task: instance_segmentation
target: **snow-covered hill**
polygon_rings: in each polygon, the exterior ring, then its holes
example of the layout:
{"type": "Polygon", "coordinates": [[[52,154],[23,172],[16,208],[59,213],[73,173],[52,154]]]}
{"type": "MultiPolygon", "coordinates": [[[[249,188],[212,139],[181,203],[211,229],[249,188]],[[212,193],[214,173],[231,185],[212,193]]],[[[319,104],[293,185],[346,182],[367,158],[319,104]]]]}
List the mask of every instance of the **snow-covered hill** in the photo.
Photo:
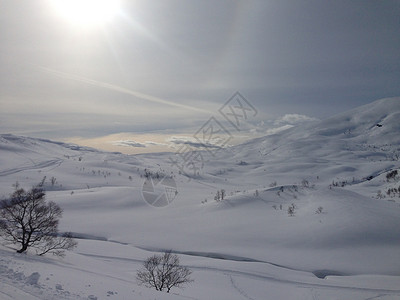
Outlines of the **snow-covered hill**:
{"type": "Polygon", "coordinates": [[[18,255],[8,248],[1,248],[0,279],[0,299],[84,299],[89,297],[101,299],[390,299],[400,299],[400,193],[386,191],[400,187],[400,177],[387,180],[387,174],[400,169],[400,98],[383,99],[322,121],[315,121],[219,151],[213,156],[205,152],[202,168],[193,176],[182,174],[170,161],[171,153],[130,156],[117,153],[108,153],[68,144],[11,135],[0,135],[0,195],[6,196],[12,192],[12,184],[18,181],[23,187],[29,187],[45,178],[47,198],[58,202],[65,211],[60,230],[70,231],[80,238],[78,248],[62,259],[18,255]],[[134,276],[142,261],[155,252],[167,249],[180,253],[183,263],[192,268],[195,282],[184,290],[175,290],[175,296],[156,292],[137,285],[134,276]],[[162,208],[154,208],[144,201],[142,193],[145,176],[148,171],[173,177],[179,194],[171,204],[162,208]],[[226,190],[226,199],[214,201],[215,192],[222,189],[226,190]],[[288,207],[294,207],[294,216],[289,216],[288,207]]]}

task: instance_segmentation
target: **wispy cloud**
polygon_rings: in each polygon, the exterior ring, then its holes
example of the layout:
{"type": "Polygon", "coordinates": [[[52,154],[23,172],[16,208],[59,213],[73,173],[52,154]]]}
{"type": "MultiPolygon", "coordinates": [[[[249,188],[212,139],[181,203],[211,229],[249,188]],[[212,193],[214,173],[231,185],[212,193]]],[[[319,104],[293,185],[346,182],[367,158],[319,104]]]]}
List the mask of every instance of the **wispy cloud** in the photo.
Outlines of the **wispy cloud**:
{"type": "Polygon", "coordinates": [[[122,87],[117,85],[99,81],[81,76],[60,71],[50,68],[38,65],[34,65],[39,69],[44,72],[61,78],[75,81],[107,89],[129,95],[152,102],[185,109],[188,110],[193,111],[210,114],[211,112],[205,109],[197,107],[187,105],[167,100],[154,96],[122,87]]]}
{"type": "Polygon", "coordinates": [[[153,146],[169,146],[167,145],[169,144],[152,141],[138,142],[134,140],[117,140],[119,141],[114,141],[110,142],[111,144],[115,146],[128,147],[141,148],[145,148],[153,146]]]}
{"type": "Polygon", "coordinates": [[[168,144],[158,142],[150,141],[146,141],[145,144],[149,146],[168,146],[168,144]]]}
{"type": "Polygon", "coordinates": [[[285,115],[275,121],[275,125],[280,125],[284,124],[295,125],[306,122],[314,121],[318,121],[320,119],[315,118],[300,114],[285,114],[285,115]]]}
{"type": "Polygon", "coordinates": [[[171,136],[167,141],[173,144],[178,145],[186,145],[190,146],[194,148],[221,148],[220,146],[210,143],[201,143],[192,137],[181,136],[177,137],[178,136],[171,136]]]}
{"type": "Polygon", "coordinates": [[[146,144],[137,142],[132,140],[123,140],[119,141],[114,141],[111,143],[115,146],[132,147],[144,148],[147,147],[146,144]]]}
{"type": "Polygon", "coordinates": [[[295,125],[291,125],[288,124],[274,128],[271,128],[267,130],[266,129],[265,135],[272,135],[291,128],[295,125]]]}

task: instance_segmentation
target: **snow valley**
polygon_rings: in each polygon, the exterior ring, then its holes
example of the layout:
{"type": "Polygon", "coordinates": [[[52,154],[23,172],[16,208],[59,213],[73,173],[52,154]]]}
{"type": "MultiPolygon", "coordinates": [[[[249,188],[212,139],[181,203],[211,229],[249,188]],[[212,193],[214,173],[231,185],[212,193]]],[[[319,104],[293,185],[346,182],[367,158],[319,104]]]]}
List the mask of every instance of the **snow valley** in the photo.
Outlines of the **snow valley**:
{"type": "Polygon", "coordinates": [[[112,153],[65,143],[6,134],[0,135],[0,195],[5,198],[12,193],[15,182],[28,189],[43,180],[47,199],[56,202],[64,211],[59,227],[62,232],[71,232],[78,242],[77,248],[67,252],[64,258],[47,255],[38,257],[32,252],[18,255],[10,246],[0,245],[0,299],[300,299],[400,299],[400,97],[380,100],[322,121],[315,120],[235,146],[222,149],[210,155],[204,151],[201,170],[192,174],[179,171],[170,161],[177,153],[155,153],[135,155],[112,153]],[[170,293],[159,292],[138,284],[134,276],[147,257],[168,250],[180,257],[181,263],[192,271],[193,282],[182,289],[172,289],[170,293]],[[165,199],[164,205],[155,205],[160,199],[160,193],[165,199]]]}

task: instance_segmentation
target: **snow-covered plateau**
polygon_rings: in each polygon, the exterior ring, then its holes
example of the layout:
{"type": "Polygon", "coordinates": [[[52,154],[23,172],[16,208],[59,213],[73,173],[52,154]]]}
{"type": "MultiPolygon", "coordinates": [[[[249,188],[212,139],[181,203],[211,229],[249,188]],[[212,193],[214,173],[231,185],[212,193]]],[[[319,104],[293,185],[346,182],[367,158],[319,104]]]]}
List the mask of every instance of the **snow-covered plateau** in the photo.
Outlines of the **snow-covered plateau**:
{"type": "Polygon", "coordinates": [[[158,153],[134,155],[111,153],[64,143],[7,134],[0,135],[0,197],[5,198],[12,193],[15,182],[28,189],[45,178],[46,199],[57,202],[64,211],[59,228],[63,232],[72,232],[79,244],[63,258],[50,255],[36,256],[34,251],[19,255],[9,244],[0,246],[0,299],[137,299],[150,300],[173,299],[230,300],[323,299],[380,300],[400,299],[400,176],[387,176],[400,168],[400,98],[383,99],[322,121],[313,121],[210,154],[204,153],[204,159],[195,173],[183,172],[170,162],[180,153],[158,153]],[[172,289],[171,293],[161,292],[138,285],[135,277],[145,258],[168,249],[179,255],[182,264],[190,268],[194,282],[181,289],[172,289]],[[155,208],[147,203],[149,194],[143,191],[147,173],[154,178],[167,176],[177,184],[170,205],[155,208]],[[226,194],[223,200],[215,201],[216,192],[223,190],[226,194]]]}

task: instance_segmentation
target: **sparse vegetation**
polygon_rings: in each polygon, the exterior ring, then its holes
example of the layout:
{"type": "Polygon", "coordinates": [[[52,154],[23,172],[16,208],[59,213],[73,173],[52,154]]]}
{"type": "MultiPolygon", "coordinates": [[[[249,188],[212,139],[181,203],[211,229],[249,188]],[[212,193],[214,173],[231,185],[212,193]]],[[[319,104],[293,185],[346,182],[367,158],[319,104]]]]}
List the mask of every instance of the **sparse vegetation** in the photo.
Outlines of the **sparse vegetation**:
{"type": "Polygon", "coordinates": [[[140,174],[141,179],[143,177],[145,177],[147,179],[157,179],[168,178],[172,178],[174,177],[172,171],[170,175],[168,175],[166,171],[160,168],[159,170],[155,171],[150,170],[146,168],[145,168],[143,174],[140,174]]]}
{"type": "Polygon", "coordinates": [[[386,174],[386,178],[387,182],[392,181],[390,180],[395,180],[398,175],[398,170],[394,170],[386,174]]]}
{"type": "Polygon", "coordinates": [[[330,188],[335,187],[344,187],[349,184],[347,180],[339,181],[334,181],[333,179],[331,186],[330,184],[330,188]]]}
{"type": "Polygon", "coordinates": [[[227,192],[223,189],[222,188],[220,192],[221,196],[221,200],[224,200],[226,193],[227,192]]]}
{"type": "Polygon", "coordinates": [[[269,183],[271,184],[268,186],[273,187],[277,186],[277,182],[275,181],[271,183],[269,183]]]}
{"type": "Polygon", "coordinates": [[[400,186],[397,188],[389,188],[386,192],[386,193],[389,197],[393,198],[397,196],[400,198],[400,186]]]}
{"type": "Polygon", "coordinates": [[[142,269],[138,270],[136,277],[139,284],[150,288],[154,288],[159,291],[166,290],[168,294],[173,287],[181,288],[185,285],[194,281],[190,277],[192,272],[186,267],[180,265],[179,257],[175,254],[172,254],[169,250],[162,255],[154,255],[145,260],[142,269]]]}
{"type": "Polygon", "coordinates": [[[287,211],[289,216],[291,216],[291,217],[295,215],[295,211],[296,207],[295,204],[292,203],[291,206],[290,204],[287,211]]]}
{"type": "Polygon", "coordinates": [[[391,155],[391,160],[395,161],[399,161],[400,159],[400,151],[398,150],[396,151],[394,151],[391,155]]]}
{"type": "Polygon", "coordinates": [[[218,202],[224,200],[226,195],[226,191],[223,189],[217,191],[215,197],[214,195],[214,200],[218,202]]]}
{"type": "Polygon", "coordinates": [[[380,189],[377,193],[377,194],[376,198],[378,199],[382,199],[386,197],[383,195],[381,190],[380,189]]]}

